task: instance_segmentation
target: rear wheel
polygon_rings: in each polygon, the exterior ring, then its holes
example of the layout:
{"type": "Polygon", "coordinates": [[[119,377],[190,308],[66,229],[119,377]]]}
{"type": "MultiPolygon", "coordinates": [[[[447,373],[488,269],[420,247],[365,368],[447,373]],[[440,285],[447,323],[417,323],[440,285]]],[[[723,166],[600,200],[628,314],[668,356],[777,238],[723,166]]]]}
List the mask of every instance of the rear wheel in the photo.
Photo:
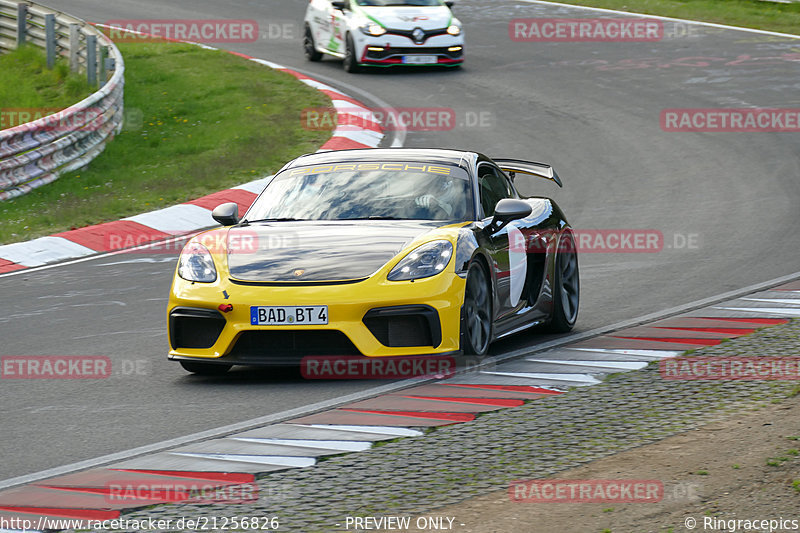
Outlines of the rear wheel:
{"type": "Polygon", "coordinates": [[[310,26],[306,25],[303,45],[304,47],[304,53],[307,60],[314,62],[320,61],[322,57],[322,53],[321,53],[316,49],[314,40],[312,32],[310,26]]]}
{"type": "Polygon", "coordinates": [[[232,365],[218,364],[189,361],[180,361],[181,366],[187,371],[199,375],[221,375],[227,373],[230,369],[232,365]]]}
{"type": "Polygon", "coordinates": [[[571,233],[565,233],[562,237],[556,259],[555,284],[553,294],[554,303],[553,308],[553,314],[549,329],[554,332],[561,333],[571,331],[577,319],[580,294],[579,274],[577,252],[575,242],[571,233]]]}
{"type": "Polygon", "coordinates": [[[491,338],[492,322],[492,311],[491,292],[486,271],[481,262],[475,260],[469,268],[467,277],[464,302],[462,313],[461,334],[461,350],[466,355],[477,355],[481,356],[487,353],[491,338]]]}
{"type": "Polygon", "coordinates": [[[354,73],[359,72],[360,68],[357,57],[354,42],[351,35],[348,33],[346,40],[345,55],[343,64],[345,72],[354,73]]]}

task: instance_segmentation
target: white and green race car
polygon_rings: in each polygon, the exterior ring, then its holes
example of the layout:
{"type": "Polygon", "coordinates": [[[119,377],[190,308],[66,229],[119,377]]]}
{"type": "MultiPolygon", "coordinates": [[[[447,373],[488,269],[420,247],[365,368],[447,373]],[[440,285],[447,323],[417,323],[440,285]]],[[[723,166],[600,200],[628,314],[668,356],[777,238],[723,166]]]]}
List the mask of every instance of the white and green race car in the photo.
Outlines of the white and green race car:
{"type": "Polygon", "coordinates": [[[306,57],[311,61],[318,61],[326,54],[343,59],[345,71],[356,72],[363,66],[436,65],[451,67],[460,66],[464,60],[464,34],[461,22],[452,15],[451,8],[454,2],[438,0],[347,0],[343,1],[311,0],[306,11],[304,29],[304,49],[306,57]]]}

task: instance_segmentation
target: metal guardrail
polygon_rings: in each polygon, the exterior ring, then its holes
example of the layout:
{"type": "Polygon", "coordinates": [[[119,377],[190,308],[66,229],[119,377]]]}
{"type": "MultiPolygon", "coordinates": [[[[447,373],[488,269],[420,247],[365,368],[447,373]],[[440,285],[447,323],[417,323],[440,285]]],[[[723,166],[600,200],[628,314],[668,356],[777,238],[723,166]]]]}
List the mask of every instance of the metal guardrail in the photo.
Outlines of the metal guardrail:
{"type": "Polygon", "coordinates": [[[62,174],[84,167],[104,150],[106,143],[122,130],[123,121],[124,62],[121,54],[113,42],[93,26],[79,19],[31,2],[16,2],[0,0],[0,52],[12,50],[25,42],[46,49],[49,66],[53,65],[57,56],[68,58],[71,69],[75,72],[85,72],[91,85],[101,85],[99,90],[77,104],[51,115],[0,131],[0,201],[23,195],[38,187],[54,181],[62,174]]]}

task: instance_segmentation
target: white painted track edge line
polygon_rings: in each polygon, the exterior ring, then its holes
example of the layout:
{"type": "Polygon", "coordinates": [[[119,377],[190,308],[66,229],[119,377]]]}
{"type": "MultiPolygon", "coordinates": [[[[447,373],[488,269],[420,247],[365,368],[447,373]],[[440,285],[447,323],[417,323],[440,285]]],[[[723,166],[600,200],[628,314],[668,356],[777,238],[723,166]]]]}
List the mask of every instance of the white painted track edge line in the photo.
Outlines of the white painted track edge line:
{"type": "Polygon", "coordinates": [[[362,451],[368,449],[372,446],[373,442],[369,440],[359,441],[314,440],[304,439],[293,439],[250,437],[228,437],[228,440],[272,446],[303,448],[310,448],[333,451],[362,451]]]}
{"type": "Polygon", "coordinates": [[[790,34],[752,28],[742,27],[681,18],[662,16],[636,12],[616,10],[605,8],[586,6],[543,0],[516,0],[519,2],[534,4],[549,5],[616,14],[669,21],[679,22],[716,28],[775,36],[790,38],[795,39],[800,39],[800,35],[790,34]]]}
{"type": "Polygon", "coordinates": [[[326,430],[343,431],[347,431],[355,433],[365,433],[389,436],[421,436],[425,433],[418,430],[406,428],[389,426],[374,426],[352,425],[330,424],[293,424],[297,426],[326,430]]]}
{"type": "MultiPolygon", "coordinates": [[[[742,300],[748,301],[768,303],[772,303],[780,305],[795,306],[800,305],[800,298],[796,299],[788,299],[766,298],[742,298],[742,300]]],[[[787,307],[787,309],[791,309],[793,307],[787,307]]]]}
{"type": "Polygon", "coordinates": [[[172,455],[204,460],[236,462],[252,464],[257,464],[275,466],[285,466],[299,468],[315,465],[317,461],[315,457],[299,456],[291,456],[269,455],[217,453],[182,452],[171,452],[172,455]]]}
{"type": "Polygon", "coordinates": [[[553,381],[586,384],[600,384],[602,380],[597,379],[588,374],[543,373],[535,372],[501,372],[493,371],[491,372],[483,372],[484,374],[500,376],[535,380],[536,381],[553,381]]]}
{"type": "Polygon", "coordinates": [[[714,307],[714,309],[753,313],[759,315],[777,315],[783,318],[800,317],[800,309],[794,308],[755,308],[733,307],[714,307]]]}
{"type": "Polygon", "coordinates": [[[649,357],[659,359],[670,358],[675,357],[683,353],[682,351],[670,350],[648,350],[626,349],[614,349],[592,348],[566,348],[569,350],[584,352],[605,354],[606,355],[615,355],[626,356],[626,355],[642,357],[649,357]]]}
{"type": "Polygon", "coordinates": [[[617,360],[613,361],[607,360],[559,360],[549,359],[525,358],[524,361],[529,362],[555,365],[572,366],[580,366],[594,368],[600,368],[617,369],[632,370],[644,368],[649,363],[642,361],[629,361],[617,360]]]}

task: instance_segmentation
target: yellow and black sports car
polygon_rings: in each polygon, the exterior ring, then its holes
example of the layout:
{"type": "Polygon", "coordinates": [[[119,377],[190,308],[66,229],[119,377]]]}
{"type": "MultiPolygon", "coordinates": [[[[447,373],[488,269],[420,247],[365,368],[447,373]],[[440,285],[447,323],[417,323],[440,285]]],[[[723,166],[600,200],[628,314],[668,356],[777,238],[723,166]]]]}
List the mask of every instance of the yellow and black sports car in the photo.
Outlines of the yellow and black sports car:
{"type": "Polygon", "coordinates": [[[181,253],[168,304],[170,359],[179,361],[187,371],[199,373],[225,372],[233,365],[299,364],[302,357],[336,355],[377,357],[423,355],[486,354],[491,341],[541,323],[559,332],[571,330],[577,318],[579,299],[578,263],[573,233],[559,207],[549,198],[520,196],[517,187],[529,189],[531,176],[561,183],[551,166],[519,160],[492,160],[480,153],[439,149],[369,149],[325,152],[302,156],[286,164],[272,179],[240,220],[236,204],[224,204],[214,209],[213,218],[224,226],[192,237],[181,253]]]}

